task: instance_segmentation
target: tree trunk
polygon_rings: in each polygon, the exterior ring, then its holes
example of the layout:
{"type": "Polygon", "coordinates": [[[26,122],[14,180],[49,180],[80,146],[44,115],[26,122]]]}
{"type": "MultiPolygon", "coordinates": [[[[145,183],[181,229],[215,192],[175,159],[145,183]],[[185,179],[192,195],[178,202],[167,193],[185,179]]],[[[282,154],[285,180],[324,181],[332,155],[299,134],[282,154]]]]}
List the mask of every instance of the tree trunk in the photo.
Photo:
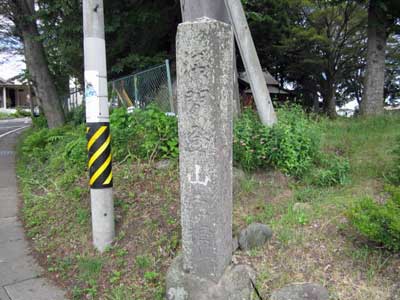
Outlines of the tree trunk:
{"type": "Polygon", "coordinates": [[[384,84],[385,62],[385,54],[387,39],[385,15],[381,8],[379,6],[376,1],[371,0],[369,5],[368,14],[368,41],[366,74],[364,80],[364,91],[360,109],[361,116],[382,114],[384,110],[383,108],[384,102],[384,84]]]}
{"type": "Polygon", "coordinates": [[[324,108],[324,112],[331,118],[335,118],[337,117],[336,106],[336,96],[335,94],[336,90],[336,85],[328,81],[326,94],[324,98],[324,104],[323,102],[324,108]]]}
{"type": "MultiPolygon", "coordinates": [[[[225,4],[224,0],[180,0],[181,5],[182,17],[183,22],[192,21],[196,19],[205,16],[217,20],[230,24],[231,23],[225,4]]],[[[234,77],[234,100],[233,104],[234,116],[239,116],[241,111],[238,78],[238,74],[236,64],[236,51],[234,48],[234,68],[235,72],[234,77]]]]}
{"type": "Polygon", "coordinates": [[[17,0],[16,13],[19,15],[14,18],[17,27],[20,32],[24,45],[24,51],[27,67],[33,84],[37,93],[36,95],[41,101],[42,107],[48,123],[49,129],[63,125],[65,122],[64,114],[52,76],[50,73],[42,42],[39,39],[39,33],[37,28],[36,21],[31,17],[34,13],[34,0],[17,0]]]}
{"type": "Polygon", "coordinates": [[[317,114],[321,113],[320,112],[320,105],[319,98],[317,94],[313,94],[312,99],[313,102],[312,107],[312,111],[317,114]]]}

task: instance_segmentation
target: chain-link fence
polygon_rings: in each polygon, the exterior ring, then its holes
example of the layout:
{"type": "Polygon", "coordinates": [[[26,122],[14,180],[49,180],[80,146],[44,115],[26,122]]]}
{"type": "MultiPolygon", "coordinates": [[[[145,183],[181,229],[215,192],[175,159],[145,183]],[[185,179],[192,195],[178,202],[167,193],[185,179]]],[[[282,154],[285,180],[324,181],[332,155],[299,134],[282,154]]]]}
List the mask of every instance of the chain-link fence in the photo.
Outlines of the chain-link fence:
{"type": "Polygon", "coordinates": [[[169,62],[167,59],[163,65],[156,66],[141,72],[112,81],[109,85],[110,92],[110,96],[112,103],[117,103],[129,107],[140,108],[144,108],[150,104],[156,104],[161,109],[166,112],[174,112],[173,97],[171,75],[169,62]]]}
{"type": "Polygon", "coordinates": [[[82,90],[77,88],[72,88],[71,90],[70,88],[70,93],[68,96],[62,97],[62,102],[63,108],[66,113],[71,111],[77,108],[83,104],[84,102],[84,94],[82,90]]]}

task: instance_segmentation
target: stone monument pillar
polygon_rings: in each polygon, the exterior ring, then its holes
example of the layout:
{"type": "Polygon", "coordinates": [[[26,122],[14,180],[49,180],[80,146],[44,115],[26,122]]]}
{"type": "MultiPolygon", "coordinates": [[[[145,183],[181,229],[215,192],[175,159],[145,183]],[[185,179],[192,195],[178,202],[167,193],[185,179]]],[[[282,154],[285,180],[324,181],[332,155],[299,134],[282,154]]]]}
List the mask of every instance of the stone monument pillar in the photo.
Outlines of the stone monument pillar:
{"type": "Polygon", "coordinates": [[[167,275],[167,297],[171,300],[249,299],[243,296],[243,290],[237,291],[238,286],[251,291],[249,272],[241,270],[242,276],[232,276],[232,272],[229,268],[232,258],[232,127],[233,117],[232,113],[233,83],[233,52],[234,42],[233,33],[230,25],[208,18],[202,18],[195,21],[179,24],[177,36],[177,84],[180,154],[181,219],[182,231],[182,256],[177,259],[167,275]],[[224,277],[244,278],[242,284],[234,284],[224,277]],[[229,289],[236,295],[240,294],[240,298],[231,297],[229,289]],[[226,283],[221,285],[221,280],[226,283]]]}
{"type": "Polygon", "coordinates": [[[180,150],[180,170],[182,237],[184,269],[194,274],[217,282],[231,261],[232,229],[232,127],[233,69],[233,35],[229,25],[209,19],[202,19],[198,22],[184,23],[179,26],[177,41],[177,67],[179,132],[180,150]]]}

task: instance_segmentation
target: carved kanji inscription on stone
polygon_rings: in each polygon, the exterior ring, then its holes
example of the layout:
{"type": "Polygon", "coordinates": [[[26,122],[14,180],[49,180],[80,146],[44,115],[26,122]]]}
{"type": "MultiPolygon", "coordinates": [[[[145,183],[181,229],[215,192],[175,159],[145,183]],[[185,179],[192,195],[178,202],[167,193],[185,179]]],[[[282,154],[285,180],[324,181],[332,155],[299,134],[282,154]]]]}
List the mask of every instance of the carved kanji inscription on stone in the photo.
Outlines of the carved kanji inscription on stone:
{"type": "Polygon", "coordinates": [[[233,35],[229,25],[209,19],[202,19],[195,22],[181,24],[178,29],[177,42],[178,117],[179,121],[181,195],[182,209],[182,241],[183,247],[184,269],[192,274],[217,282],[224,271],[231,261],[232,237],[232,114],[233,88],[233,35]]]}

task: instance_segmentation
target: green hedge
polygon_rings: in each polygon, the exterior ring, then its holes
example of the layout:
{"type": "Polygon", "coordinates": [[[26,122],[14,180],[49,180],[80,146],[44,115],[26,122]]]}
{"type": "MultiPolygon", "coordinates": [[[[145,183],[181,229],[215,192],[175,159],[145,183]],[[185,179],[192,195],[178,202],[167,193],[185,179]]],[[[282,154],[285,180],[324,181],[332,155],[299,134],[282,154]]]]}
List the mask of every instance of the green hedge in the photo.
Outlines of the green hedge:
{"type": "Polygon", "coordinates": [[[390,197],[384,204],[380,204],[369,198],[363,198],[349,209],[347,213],[350,224],[362,235],[371,241],[375,242],[384,246],[389,249],[397,252],[400,251],[400,187],[389,187],[386,191],[390,193],[390,197]]]}

